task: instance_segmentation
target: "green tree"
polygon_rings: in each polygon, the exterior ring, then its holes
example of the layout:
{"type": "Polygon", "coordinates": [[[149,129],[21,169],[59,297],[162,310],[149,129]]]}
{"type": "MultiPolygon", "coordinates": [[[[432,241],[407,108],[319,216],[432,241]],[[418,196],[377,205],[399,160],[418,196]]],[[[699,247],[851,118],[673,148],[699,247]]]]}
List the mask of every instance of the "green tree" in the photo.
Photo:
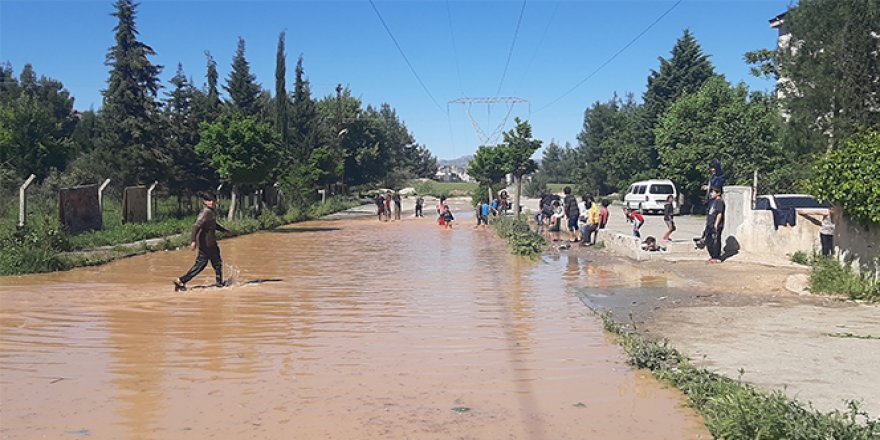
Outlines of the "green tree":
{"type": "Polygon", "coordinates": [[[104,157],[112,158],[112,162],[105,169],[123,184],[144,183],[164,177],[169,161],[162,145],[162,132],[159,104],[156,99],[160,84],[159,77],[162,67],[151,63],[148,57],[156,54],[151,47],[137,40],[138,33],[135,25],[136,5],[132,0],[116,0],[114,16],[118,21],[115,27],[115,43],[108,52],[105,63],[110,69],[107,87],[103,92],[103,105],[100,112],[101,128],[101,147],[104,151],[104,157]]]}
{"type": "Polygon", "coordinates": [[[182,64],[178,64],[176,75],[169,80],[173,88],[167,95],[166,105],[167,131],[166,147],[172,164],[169,174],[169,188],[172,194],[179,197],[210,189],[215,185],[216,178],[214,172],[210,167],[204,157],[196,153],[195,147],[199,142],[199,120],[196,113],[195,104],[198,98],[198,92],[192,85],[185,75],[182,64]]]}
{"type": "Polygon", "coordinates": [[[880,224],[880,212],[877,208],[880,204],[880,129],[876,128],[860,135],[854,136],[838,149],[826,152],[815,164],[815,178],[809,183],[810,191],[822,200],[831,202],[840,207],[850,218],[863,223],[880,224]]]}
{"type": "Polygon", "coordinates": [[[275,114],[274,121],[276,129],[280,132],[282,149],[287,153],[289,145],[289,134],[288,105],[289,97],[286,90],[286,75],[285,32],[281,32],[278,39],[278,44],[276,56],[275,83],[275,114]]]}
{"type": "Polygon", "coordinates": [[[27,64],[23,68],[18,81],[10,73],[4,73],[4,85],[0,89],[0,137],[0,167],[12,171],[20,178],[25,178],[33,172],[41,181],[46,177],[51,169],[64,170],[74,153],[74,145],[71,137],[76,125],[76,119],[73,110],[73,99],[60,82],[44,77],[38,78],[31,65],[27,64]]]}
{"type": "Polygon", "coordinates": [[[518,217],[520,209],[520,200],[522,185],[522,177],[537,170],[537,163],[530,157],[541,147],[542,141],[533,138],[531,124],[527,121],[523,121],[516,117],[515,122],[516,126],[503,134],[504,143],[500,145],[504,166],[504,171],[513,175],[516,191],[513,208],[518,217]]]}
{"type": "Polygon", "coordinates": [[[201,139],[195,150],[209,157],[209,161],[222,179],[233,185],[233,194],[228,217],[232,219],[235,212],[239,188],[244,185],[255,185],[264,184],[271,175],[280,158],[280,135],[268,124],[257,121],[254,117],[239,117],[226,115],[221,117],[213,124],[201,124],[201,139]]]}
{"type": "Polygon", "coordinates": [[[500,189],[503,184],[507,173],[505,169],[506,164],[503,149],[498,146],[480,146],[468,164],[467,173],[479,183],[480,187],[486,187],[488,195],[491,199],[493,190],[500,189]]]}
{"type": "Polygon", "coordinates": [[[778,54],[781,100],[792,125],[809,128],[815,135],[823,137],[832,148],[840,145],[851,135],[880,123],[880,39],[877,35],[880,21],[880,2],[873,0],[803,0],[786,14],[784,24],[791,32],[791,43],[778,54]]]}
{"type": "Polygon", "coordinates": [[[689,30],[685,29],[682,36],[676,42],[673,48],[669,59],[659,58],[660,65],[659,70],[652,70],[647,81],[647,88],[643,95],[642,118],[641,124],[644,138],[639,143],[649,146],[647,150],[648,156],[644,166],[654,168],[657,164],[657,154],[653,135],[653,131],[660,119],[672,103],[685,94],[697,92],[707,80],[717,75],[708,55],[704,54],[702,48],[689,30]]]}
{"type": "Polygon", "coordinates": [[[747,87],[742,83],[734,87],[721,78],[714,78],[705,84],[697,93],[684,96],[672,105],[656,129],[657,141],[663,175],[674,181],[690,206],[705,203],[705,192],[701,187],[709,179],[706,173],[710,160],[720,159],[727,178],[727,184],[750,184],[754,170],[770,171],[785,165],[787,159],[780,145],[778,134],[781,124],[775,100],[758,93],[749,94],[747,87]]]}
{"type": "Polygon", "coordinates": [[[199,121],[208,122],[214,122],[221,113],[221,101],[219,96],[218,83],[219,75],[217,69],[216,63],[209,51],[205,51],[206,61],[206,83],[203,90],[195,90],[193,105],[196,117],[199,121]]]}
{"type": "Polygon", "coordinates": [[[588,193],[608,194],[626,188],[632,181],[652,177],[656,169],[650,166],[650,151],[640,133],[641,127],[641,108],[635,101],[633,96],[629,93],[623,101],[615,94],[609,101],[595,103],[585,111],[582,131],[578,136],[578,146],[575,161],[579,166],[573,170],[574,180],[580,192],[588,193]]]}
{"type": "Polygon", "coordinates": [[[232,69],[227,79],[227,83],[225,87],[230,99],[229,104],[230,110],[238,113],[244,116],[257,116],[262,112],[261,103],[261,90],[260,86],[256,81],[256,77],[250,71],[249,63],[245,57],[245,40],[239,36],[236,52],[233,58],[232,69]]]}

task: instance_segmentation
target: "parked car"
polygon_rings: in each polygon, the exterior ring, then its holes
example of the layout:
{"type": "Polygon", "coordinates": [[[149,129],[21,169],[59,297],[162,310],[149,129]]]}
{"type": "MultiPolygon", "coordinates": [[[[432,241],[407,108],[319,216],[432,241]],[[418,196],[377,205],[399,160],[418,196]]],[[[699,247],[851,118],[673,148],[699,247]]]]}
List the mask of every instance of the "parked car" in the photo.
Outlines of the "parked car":
{"type": "Polygon", "coordinates": [[[631,185],[624,197],[624,206],[628,208],[641,211],[643,213],[648,213],[653,212],[662,213],[668,196],[673,195],[673,208],[677,210],[677,202],[678,196],[677,189],[671,180],[649,180],[636,182],[631,185]]]}
{"type": "Polygon", "coordinates": [[[820,202],[810,195],[802,194],[780,194],[776,195],[761,195],[756,198],[755,207],[756,210],[770,210],[795,208],[800,209],[826,209],[830,207],[828,204],[820,202]]]}

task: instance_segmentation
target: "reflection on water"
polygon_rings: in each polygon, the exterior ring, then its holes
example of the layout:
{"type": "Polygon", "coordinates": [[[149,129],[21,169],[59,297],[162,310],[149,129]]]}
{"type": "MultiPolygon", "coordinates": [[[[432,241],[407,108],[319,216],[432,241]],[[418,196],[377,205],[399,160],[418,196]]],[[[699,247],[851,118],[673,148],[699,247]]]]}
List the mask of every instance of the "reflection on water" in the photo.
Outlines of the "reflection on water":
{"type": "MultiPolygon", "coordinates": [[[[366,219],[316,222],[221,242],[225,260],[240,270],[237,287],[172,293],[169,280],[190,266],[193,254],[186,251],[159,253],[65,273],[0,279],[0,385],[2,438],[58,438],[86,428],[92,438],[302,438],[502,438],[555,439],[576,438],[643,439],[708,437],[696,416],[681,407],[681,397],[624,366],[619,348],[607,341],[599,325],[567,287],[583,282],[613,285],[615,277],[573,257],[546,257],[538,263],[512,257],[491,231],[473,231],[465,219],[456,230],[439,230],[430,219],[385,224],[366,219]],[[250,280],[278,280],[247,285],[250,280]]],[[[210,269],[194,282],[210,283],[210,269]]]]}

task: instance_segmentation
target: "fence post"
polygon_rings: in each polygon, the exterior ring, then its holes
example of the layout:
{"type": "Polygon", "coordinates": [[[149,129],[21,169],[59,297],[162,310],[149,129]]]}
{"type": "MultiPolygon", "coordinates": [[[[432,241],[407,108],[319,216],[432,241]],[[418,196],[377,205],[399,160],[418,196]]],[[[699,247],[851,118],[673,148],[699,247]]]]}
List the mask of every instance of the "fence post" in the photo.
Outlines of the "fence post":
{"type": "Polygon", "coordinates": [[[102,215],[103,215],[103,192],[110,182],[112,180],[108,178],[99,186],[98,192],[98,196],[99,210],[100,210],[102,215]]]}
{"type": "Polygon", "coordinates": [[[316,191],[321,195],[321,202],[323,205],[326,201],[326,190],[324,189],[320,189],[316,191]]]}
{"type": "Polygon", "coordinates": [[[26,210],[26,191],[36,176],[32,173],[20,187],[20,196],[19,203],[20,201],[19,212],[19,222],[18,224],[19,228],[24,228],[26,221],[27,208],[26,210]]]}
{"type": "Polygon", "coordinates": [[[152,193],[159,181],[154,181],[154,183],[148,188],[147,193],[147,220],[148,222],[152,221],[152,193]]]}

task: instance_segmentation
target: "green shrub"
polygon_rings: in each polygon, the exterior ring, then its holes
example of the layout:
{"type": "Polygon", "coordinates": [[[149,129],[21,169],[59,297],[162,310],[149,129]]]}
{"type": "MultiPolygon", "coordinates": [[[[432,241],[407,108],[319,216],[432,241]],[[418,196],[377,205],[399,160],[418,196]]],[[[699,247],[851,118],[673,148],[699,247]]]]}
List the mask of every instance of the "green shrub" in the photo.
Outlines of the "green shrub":
{"type": "Polygon", "coordinates": [[[857,272],[848,264],[844,264],[833,258],[814,257],[810,263],[812,267],[810,278],[810,290],[815,293],[842,294],[854,300],[862,300],[870,302],[880,301],[880,284],[877,280],[875,275],[869,271],[857,272]]]}
{"type": "Polygon", "coordinates": [[[790,260],[794,263],[807,266],[810,265],[811,259],[810,255],[803,251],[797,251],[790,255],[790,260]]]}
{"type": "Polygon", "coordinates": [[[491,221],[491,224],[500,237],[506,240],[513,253],[517,255],[533,258],[537,258],[541,253],[545,244],[544,237],[530,229],[528,222],[510,217],[497,217],[491,221]]]}
{"type": "Polygon", "coordinates": [[[841,148],[829,151],[815,164],[815,177],[809,184],[809,189],[822,200],[832,202],[842,208],[852,219],[865,223],[880,223],[880,191],[880,130],[874,130],[852,138],[841,148]]]}

